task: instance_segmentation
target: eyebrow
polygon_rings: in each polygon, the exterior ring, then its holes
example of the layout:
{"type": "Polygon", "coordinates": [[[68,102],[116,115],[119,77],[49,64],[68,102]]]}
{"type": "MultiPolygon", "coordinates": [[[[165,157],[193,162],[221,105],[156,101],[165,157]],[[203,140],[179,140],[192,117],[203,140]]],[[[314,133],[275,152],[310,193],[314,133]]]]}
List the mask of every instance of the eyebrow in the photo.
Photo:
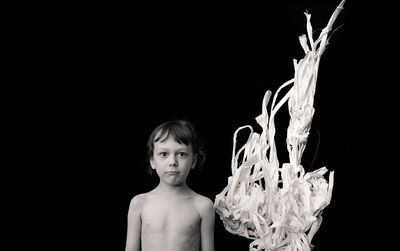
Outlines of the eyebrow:
{"type": "MultiPolygon", "coordinates": [[[[183,147],[175,149],[177,151],[189,151],[191,150],[190,147],[183,147]]],[[[170,150],[170,148],[168,147],[155,147],[154,150],[170,150]]]]}

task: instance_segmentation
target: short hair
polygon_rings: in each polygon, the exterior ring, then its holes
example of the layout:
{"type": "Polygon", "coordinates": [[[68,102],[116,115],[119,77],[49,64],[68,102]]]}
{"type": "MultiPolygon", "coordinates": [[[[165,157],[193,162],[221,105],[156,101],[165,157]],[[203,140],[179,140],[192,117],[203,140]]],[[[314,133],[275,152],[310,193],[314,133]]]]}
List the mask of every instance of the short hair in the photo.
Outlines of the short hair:
{"type": "MultiPolygon", "coordinates": [[[[204,143],[197,129],[194,124],[187,120],[183,119],[178,119],[165,122],[156,127],[152,132],[149,137],[147,141],[147,159],[150,160],[153,158],[154,148],[154,142],[163,142],[171,136],[177,143],[188,145],[186,146],[191,146],[193,153],[197,158],[196,164],[194,168],[197,169],[202,167],[206,159],[206,155],[204,143]]],[[[154,175],[154,170],[149,166],[149,173],[154,175]]]]}

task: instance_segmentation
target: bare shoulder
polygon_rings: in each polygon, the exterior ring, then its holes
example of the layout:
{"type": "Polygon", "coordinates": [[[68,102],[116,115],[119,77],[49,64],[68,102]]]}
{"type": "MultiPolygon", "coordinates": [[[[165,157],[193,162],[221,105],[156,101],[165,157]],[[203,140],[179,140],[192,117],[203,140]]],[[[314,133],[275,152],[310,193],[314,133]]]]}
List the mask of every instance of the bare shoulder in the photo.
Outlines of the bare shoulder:
{"type": "Polygon", "coordinates": [[[193,199],[195,206],[201,215],[208,214],[212,212],[214,212],[214,206],[213,201],[209,198],[207,197],[196,193],[193,199]]]}
{"type": "Polygon", "coordinates": [[[146,202],[147,198],[148,195],[145,193],[141,193],[143,194],[139,194],[133,197],[130,202],[130,209],[135,211],[138,212],[142,209],[146,202]]]}

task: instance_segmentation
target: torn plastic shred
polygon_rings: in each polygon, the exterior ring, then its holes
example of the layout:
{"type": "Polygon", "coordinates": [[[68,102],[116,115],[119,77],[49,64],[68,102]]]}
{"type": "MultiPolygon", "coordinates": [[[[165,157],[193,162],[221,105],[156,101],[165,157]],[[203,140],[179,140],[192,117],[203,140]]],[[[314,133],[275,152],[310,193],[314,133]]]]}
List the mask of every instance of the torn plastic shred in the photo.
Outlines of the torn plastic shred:
{"type": "Polygon", "coordinates": [[[329,170],[325,166],[311,172],[306,172],[301,164],[302,155],[306,145],[314,113],[313,105],[319,64],[322,55],[328,42],[328,35],[337,16],[343,8],[345,0],[342,0],[333,13],[327,25],[321,32],[318,38],[314,41],[312,35],[311,15],[306,12],[307,28],[307,35],[299,36],[299,41],[305,53],[304,57],[298,62],[294,59],[294,78],[281,85],[273,97],[269,115],[267,108],[272,96],[271,90],[266,91],[262,104],[262,113],[254,119],[262,129],[261,133],[256,133],[250,125],[239,127],[233,135],[233,144],[231,168],[232,174],[228,179],[228,183],[221,193],[216,196],[214,204],[215,211],[223,222],[225,229],[233,234],[242,236],[253,240],[249,246],[251,251],[267,250],[282,251],[296,250],[301,251],[311,250],[312,246],[311,241],[321,225],[323,209],[330,204],[334,180],[334,171],[329,171],[329,180],[324,179],[329,170]],[[281,167],[278,158],[274,138],[276,130],[274,120],[276,114],[287,101],[290,118],[286,141],[289,158],[289,163],[283,163],[281,167]],[[245,129],[250,131],[247,141],[241,148],[237,150],[237,135],[245,129]],[[277,102],[278,93],[291,84],[292,88],[277,102]]]}

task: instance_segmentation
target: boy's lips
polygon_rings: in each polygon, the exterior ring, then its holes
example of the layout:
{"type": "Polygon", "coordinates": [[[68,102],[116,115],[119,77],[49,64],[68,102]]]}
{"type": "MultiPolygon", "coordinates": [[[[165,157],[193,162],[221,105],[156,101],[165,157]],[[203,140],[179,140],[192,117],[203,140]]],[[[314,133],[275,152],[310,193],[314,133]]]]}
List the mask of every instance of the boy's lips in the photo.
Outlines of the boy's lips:
{"type": "Polygon", "coordinates": [[[172,175],[176,175],[180,173],[176,171],[167,171],[166,174],[172,175]]]}

